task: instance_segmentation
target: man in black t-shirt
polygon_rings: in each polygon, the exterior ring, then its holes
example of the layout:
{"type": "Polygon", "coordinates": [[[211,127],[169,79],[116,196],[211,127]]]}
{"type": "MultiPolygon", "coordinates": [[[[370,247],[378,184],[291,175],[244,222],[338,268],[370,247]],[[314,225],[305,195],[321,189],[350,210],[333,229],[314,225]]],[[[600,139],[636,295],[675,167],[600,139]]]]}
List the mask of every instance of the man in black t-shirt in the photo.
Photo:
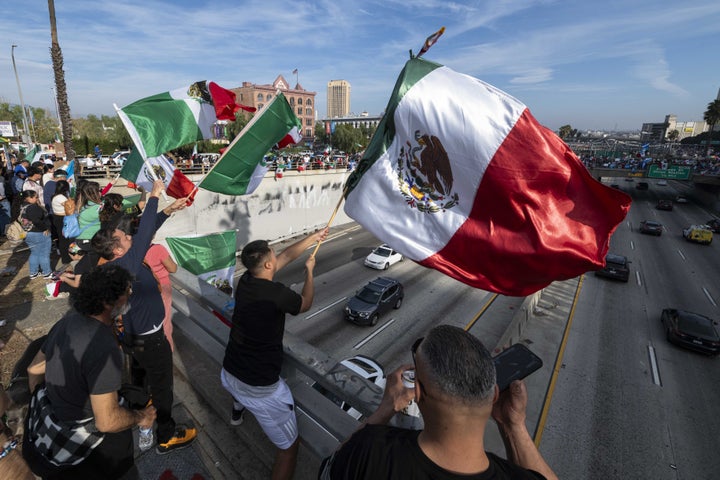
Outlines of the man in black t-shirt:
{"type": "Polygon", "coordinates": [[[283,341],[286,313],[293,315],[308,311],[311,307],[314,295],[313,273],[315,258],[311,255],[305,263],[307,275],[300,295],[281,283],[273,281],[274,274],[286,265],[297,258],[310,246],[325,239],[329,231],[326,227],[321,231],[310,235],[290,246],[277,255],[267,242],[262,240],[249,243],[242,251],[241,260],[247,270],[241,277],[236,288],[235,303],[231,331],[226,350],[221,377],[223,385],[232,395],[235,400],[230,424],[240,425],[245,408],[253,414],[269,438],[279,449],[273,468],[273,479],[291,478],[295,468],[299,443],[293,399],[289,389],[283,379],[279,377],[283,358],[283,341]]]}
{"type": "Polygon", "coordinates": [[[404,388],[401,378],[403,371],[413,369],[413,365],[404,365],[388,376],[384,394],[377,411],[368,418],[365,425],[348,439],[321,467],[319,480],[380,479],[403,478],[449,480],[558,479],[540,454],[525,426],[527,394],[523,381],[514,381],[506,391],[498,392],[493,361],[488,351],[478,339],[458,327],[441,325],[432,329],[426,337],[417,340],[412,347],[415,373],[415,388],[404,388]],[[414,397],[424,420],[424,429],[420,431],[386,426],[395,413],[406,407],[414,397]],[[506,446],[508,461],[484,450],[484,431],[491,415],[495,419],[506,446]]]}
{"type": "Polygon", "coordinates": [[[132,277],[128,271],[117,266],[105,265],[83,275],[75,300],[74,309],[57,322],[50,331],[45,342],[28,369],[31,391],[44,380],[45,385],[35,392],[24,438],[23,455],[34,473],[44,478],[63,479],[96,478],[112,479],[133,477],[128,473],[133,467],[133,440],[131,428],[135,426],[151,427],[155,418],[155,408],[151,406],[132,411],[119,405],[118,394],[121,384],[123,357],[112,329],[114,319],[126,311],[131,293],[132,277]],[[55,435],[49,445],[42,425],[49,421],[61,426],[62,435],[55,435]],[[80,441],[83,432],[80,428],[89,418],[92,422],[89,431],[96,429],[94,440],[80,441]],[[47,410],[33,411],[41,404],[42,392],[49,405],[47,410]],[[83,457],[80,461],[70,460],[74,455],[83,457]],[[61,443],[60,438],[72,439],[61,443]],[[33,420],[40,416],[40,424],[33,420]],[[98,437],[101,443],[93,445],[98,437]]]}

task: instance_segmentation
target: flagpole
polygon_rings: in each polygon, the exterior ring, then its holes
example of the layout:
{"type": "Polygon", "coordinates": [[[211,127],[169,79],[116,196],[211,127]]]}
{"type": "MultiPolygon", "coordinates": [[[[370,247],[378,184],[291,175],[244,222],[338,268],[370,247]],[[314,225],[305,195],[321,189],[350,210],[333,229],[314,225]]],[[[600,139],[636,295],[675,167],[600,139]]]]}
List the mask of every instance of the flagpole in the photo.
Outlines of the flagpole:
{"type": "Polygon", "coordinates": [[[214,169],[221,161],[224,157],[226,153],[232,149],[232,148],[246,132],[249,129],[253,126],[262,115],[265,110],[276,101],[279,90],[277,90],[275,95],[272,101],[263,106],[259,111],[255,112],[254,116],[236,136],[233,140],[226,148],[222,155],[220,157],[207,172],[203,176],[197,184],[195,189],[197,190],[199,186],[204,180],[214,169]]]}
{"type": "MultiPolygon", "coordinates": [[[[347,191],[347,187],[342,190],[341,196],[325,228],[329,228],[338,212],[341,204],[344,199],[345,195],[347,191]]],[[[322,241],[318,241],[316,246],[311,255],[311,256],[315,256],[319,248],[322,241]]]]}

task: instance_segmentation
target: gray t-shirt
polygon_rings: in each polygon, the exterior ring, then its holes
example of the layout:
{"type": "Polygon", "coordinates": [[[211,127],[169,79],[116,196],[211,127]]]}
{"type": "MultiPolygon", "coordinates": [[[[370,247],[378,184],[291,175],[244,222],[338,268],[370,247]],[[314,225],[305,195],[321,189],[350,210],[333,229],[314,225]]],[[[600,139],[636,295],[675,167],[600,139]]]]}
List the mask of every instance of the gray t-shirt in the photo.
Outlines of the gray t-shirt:
{"type": "Polygon", "coordinates": [[[45,378],[48,397],[55,413],[62,420],[78,420],[93,417],[90,399],[91,394],[100,395],[120,390],[123,357],[111,327],[91,317],[86,316],[72,310],[53,326],[42,349],[46,357],[46,371],[45,378]]]}

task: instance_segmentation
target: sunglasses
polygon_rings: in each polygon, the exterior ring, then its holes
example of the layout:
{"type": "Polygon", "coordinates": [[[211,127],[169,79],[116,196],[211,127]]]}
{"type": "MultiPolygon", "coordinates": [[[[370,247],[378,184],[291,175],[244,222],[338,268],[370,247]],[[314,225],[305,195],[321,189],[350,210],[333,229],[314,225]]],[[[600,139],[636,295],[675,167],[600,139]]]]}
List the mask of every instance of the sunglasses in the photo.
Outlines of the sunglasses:
{"type": "Polygon", "coordinates": [[[411,347],[411,352],[413,361],[415,368],[415,380],[419,386],[422,394],[428,396],[427,391],[422,383],[419,379],[417,374],[416,353],[419,346],[425,338],[421,337],[415,341],[411,347]]]}

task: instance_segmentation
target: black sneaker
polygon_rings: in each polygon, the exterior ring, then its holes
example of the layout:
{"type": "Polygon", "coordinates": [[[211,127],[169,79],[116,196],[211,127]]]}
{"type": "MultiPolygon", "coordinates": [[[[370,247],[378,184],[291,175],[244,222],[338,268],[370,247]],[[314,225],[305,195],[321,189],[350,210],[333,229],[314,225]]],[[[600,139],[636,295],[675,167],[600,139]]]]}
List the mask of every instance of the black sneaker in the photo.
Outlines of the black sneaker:
{"type": "Polygon", "coordinates": [[[163,443],[159,443],[156,448],[156,453],[160,455],[166,454],[172,451],[184,448],[190,445],[195,439],[197,435],[196,429],[194,428],[177,427],[174,435],[167,441],[163,443]]]}
{"type": "Polygon", "coordinates": [[[49,280],[56,281],[54,278],[54,274],[55,273],[51,272],[47,274],[42,275],[45,280],[49,280]]]}
{"type": "Polygon", "coordinates": [[[238,426],[242,424],[244,420],[244,414],[246,409],[243,407],[244,408],[238,410],[233,407],[231,415],[230,424],[234,426],[238,426]]]}
{"type": "Polygon", "coordinates": [[[38,278],[40,276],[40,272],[35,272],[37,273],[33,273],[29,275],[29,278],[32,279],[38,278]]]}

